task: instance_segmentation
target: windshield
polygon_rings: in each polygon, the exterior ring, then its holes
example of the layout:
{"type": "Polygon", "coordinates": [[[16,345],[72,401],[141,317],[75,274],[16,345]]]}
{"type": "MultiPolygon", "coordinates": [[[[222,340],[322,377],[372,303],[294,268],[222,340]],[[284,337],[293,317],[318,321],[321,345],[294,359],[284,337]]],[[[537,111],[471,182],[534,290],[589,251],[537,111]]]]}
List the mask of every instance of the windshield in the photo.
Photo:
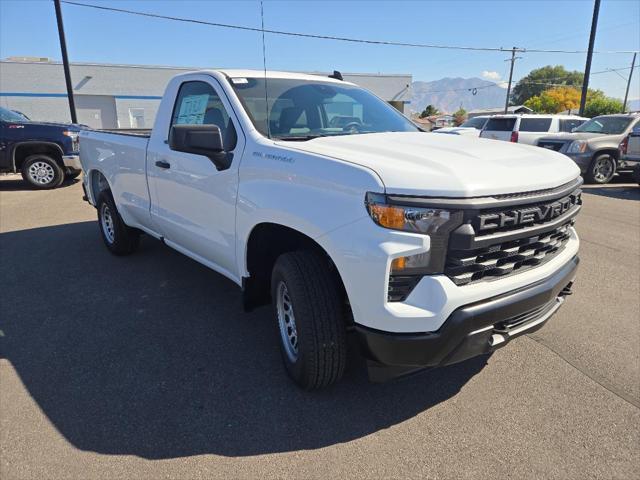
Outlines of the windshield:
{"type": "Polygon", "coordinates": [[[620,116],[602,116],[600,117],[596,117],[586,122],[574,130],[574,132],[592,133],[611,134],[622,134],[634,118],[627,116],[624,117],[620,116]]]}
{"type": "Polygon", "coordinates": [[[480,130],[481,130],[488,119],[484,118],[476,117],[477,118],[472,118],[466,121],[459,126],[469,128],[474,128],[480,130]]]}
{"type": "Polygon", "coordinates": [[[5,122],[24,123],[29,121],[24,116],[10,110],[0,107],[0,120],[5,122]]]}
{"type": "Polygon", "coordinates": [[[267,89],[265,93],[265,78],[231,78],[230,82],[249,115],[256,129],[262,134],[271,138],[287,140],[305,140],[325,136],[348,135],[381,132],[420,131],[417,127],[392,107],[372,94],[358,87],[325,82],[296,79],[267,79],[267,89]]]}

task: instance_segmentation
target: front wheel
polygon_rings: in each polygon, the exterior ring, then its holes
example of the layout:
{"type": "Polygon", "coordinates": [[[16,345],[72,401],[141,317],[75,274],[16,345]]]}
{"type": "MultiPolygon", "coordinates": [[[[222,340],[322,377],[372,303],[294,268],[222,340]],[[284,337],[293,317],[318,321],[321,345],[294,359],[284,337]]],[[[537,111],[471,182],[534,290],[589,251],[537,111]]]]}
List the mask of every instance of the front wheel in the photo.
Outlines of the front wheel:
{"type": "Polygon", "coordinates": [[[615,158],[608,154],[603,154],[594,158],[587,172],[586,178],[589,183],[602,184],[608,183],[613,177],[616,171],[616,162],[615,158]]]}
{"type": "Polygon", "coordinates": [[[118,212],[110,192],[102,192],[97,202],[98,220],[100,230],[104,243],[111,252],[116,255],[127,255],[133,253],[137,248],[139,244],[140,231],[127,226],[123,221],[118,212]]]}
{"type": "Polygon", "coordinates": [[[282,357],[288,373],[297,384],[307,390],[319,389],[330,385],[338,381],[344,373],[347,352],[346,335],[340,291],[335,275],[330,269],[328,260],[321,254],[309,251],[297,251],[283,254],[277,260],[272,273],[271,291],[274,312],[278,327],[282,357]]]}
{"type": "Polygon", "coordinates": [[[70,169],[65,173],[65,177],[67,180],[71,180],[76,178],[81,174],[82,170],[70,169]]]}
{"type": "Polygon", "coordinates": [[[22,165],[21,172],[23,180],[32,186],[38,189],[52,189],[61,185],[64,180],[64,173],[62,169],[55,159],[48,155],[44,154],[36,154],[27,157],[22,165]]]}

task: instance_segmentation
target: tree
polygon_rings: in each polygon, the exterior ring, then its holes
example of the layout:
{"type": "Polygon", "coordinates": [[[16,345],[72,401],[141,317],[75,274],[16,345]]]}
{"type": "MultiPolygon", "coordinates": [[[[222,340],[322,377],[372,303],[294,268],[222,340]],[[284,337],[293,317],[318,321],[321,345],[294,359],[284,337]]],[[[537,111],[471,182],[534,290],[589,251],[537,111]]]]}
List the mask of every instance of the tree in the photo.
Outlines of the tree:
{"type": "Polygon", "coordinates": [[[579,109],[581,93],[577,88],[571,87],[557,87],[545,91],[528,99],[524,104],[535,112],[540,113],[557,113],[568,110],[579,109]]]}
{"type": "Polygon", "coordinates": [[[461,106],[453,115],[454,121],[454,125],[456,126],[460,126],[466,120],[467,116],[467,112],[461,106]]]}
{"type": "Polygon", "coordinates": [[[523,104],[532,97],[540,95],[544,91],[552,87],[552,84],[566,86],[574,86],[581,87],[583,79],[583,73],[576,71],[570,72],[560,65],[554,66],[549,65],[541,68],[532,70],[529,74],[518,81],[513,90],[511,101],[512,104],[517,105],[523,104]]]}
{"type": "Polygon", "coordinates": [[[423,118],[432,116],[437,115],[440,113],[438,109],[432,105],[430,104],[428,105],[427,105],[425,109],[420,113],[419,118],[423,118]]]}
{"type": "Polygon", "coordinates": [[[591,118],[600,115],[619,113],[622,112],[623,105],[621,100],[609,97],[598,97],[590,99],[588,94],[586,104],[585,106],[584,115],[591,118]]]}

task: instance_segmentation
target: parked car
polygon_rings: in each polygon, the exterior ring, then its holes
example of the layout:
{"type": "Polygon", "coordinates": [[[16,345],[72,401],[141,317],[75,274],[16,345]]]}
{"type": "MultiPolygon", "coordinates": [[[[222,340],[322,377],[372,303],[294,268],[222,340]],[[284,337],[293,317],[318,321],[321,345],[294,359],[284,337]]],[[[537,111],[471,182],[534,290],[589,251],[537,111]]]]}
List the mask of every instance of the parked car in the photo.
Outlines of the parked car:
{"type": "Polygon", "coordinates": [[[63,124],[29,121],[23,116],[7,109],[0,107],[0,173],[12,173],[21,172],[23,179],[32,186],[39,189],[49,189],[57,187],[67,178],[75,178],[82,172],[79,157],[78,134],[82,127],[70,124],[63,124]]]}
{"type": "Polygon", "coordinates": [[[327,386],[342,377],[347,357],[347,331],[357,337],[373,380],[382,380],[427,367],[451,364],[500,348],[518,336],[541,328],[566,299],[576,274],[579,241],[572,224],[581,207],[579,169],[566,156],[534,147],[423,132],[400,113],[371,93],[345,81],[297,73],[227,70],[186,73],[174,77],[167,86],[150,135],[131,135],[89,130],[79,133],[86,199],[97,208],[99,230],[107,249],[118,256],[133,253],[143,232],[231,279],[242,289],[245,309],[271,303],[285,370],[301,387],[312,389],[327,386]],[[329,121],[335,115],[349,117],[349,122],[329,121]]]}
{"type": "Polygon", "coordinates": [[[621,163],[623,169],[634,169],[640,162],[640,121],[633,128],[631,132],[624,138],[619,147],[620,157],[619,163],[621,163]]]}
{"type": "Polygon", "coordinates": [[[435,130],[438,133],[445,133],[457,135],[465,135],[469,136],[478,137],[483,127],[487,121],[491,117],[487,116],[480,116],[471,118],[466,121],[457,127],[446,127],[435,130]]]}
{"type": "Polygon", "coordinates": [[[496,115],[490,118],[485,125],[480,133],[480,137],[526,144],[535,145],[538,139],[550,133],[565,132],[570,132],[575,128],[587,121],[587,118],[567,115],[550,115],[524,114],[522,115],[496,115]]]}
{"type": "Polygon", "coordinates": [[[546,136],[538,140],[538,146],[563,153],[575,161],[588,183],[606,184],[613,178],[616,173],[630,172],[633,167],[621,158],[619,146],[623,141],[640,122],[640,114],[634,113],[632,114],[624,114],[606,115],[595,117],[577,128],[571,133],[546,136]]]}

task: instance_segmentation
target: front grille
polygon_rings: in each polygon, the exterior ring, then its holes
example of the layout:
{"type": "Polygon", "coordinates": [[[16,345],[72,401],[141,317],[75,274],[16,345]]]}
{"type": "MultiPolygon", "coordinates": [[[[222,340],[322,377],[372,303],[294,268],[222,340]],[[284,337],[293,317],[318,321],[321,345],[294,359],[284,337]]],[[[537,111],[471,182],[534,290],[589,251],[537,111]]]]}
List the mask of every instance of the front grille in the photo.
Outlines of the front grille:
{"type": "Polygon", "coordinates": [[[540,147],[556,151],[560,151],[563,146],[565,142],[553,141],[548,141],[540,140],[537,145],[540,147]]]}
{"type": "Polygon", "coordinates": [[[570,221],[555,229],[541,234],[495,244],[482,248],[471,250],[450,250],[448,255],[444,273],[457,285],[466,285],[473,282],[495,278],[520,272],[542,264],[557,255],[564,247],[570,236],[569,228],[574,222],[570,221]]]}

